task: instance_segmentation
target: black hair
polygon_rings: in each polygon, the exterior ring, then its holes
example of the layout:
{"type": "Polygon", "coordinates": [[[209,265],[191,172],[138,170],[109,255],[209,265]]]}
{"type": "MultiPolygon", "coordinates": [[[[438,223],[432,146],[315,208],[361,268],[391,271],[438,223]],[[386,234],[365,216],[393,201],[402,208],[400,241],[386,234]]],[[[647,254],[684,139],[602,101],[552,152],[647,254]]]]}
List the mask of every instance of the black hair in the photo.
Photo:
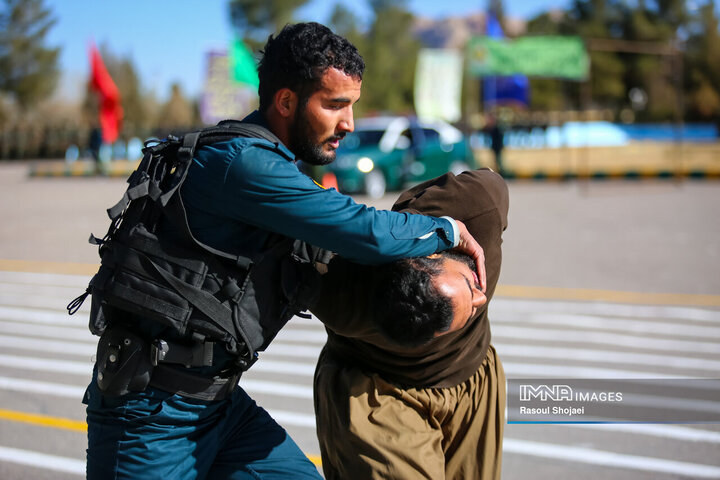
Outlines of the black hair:
{"type": "Polygon", "coordinates": [[[375,287],[373,318],[380,333],[393,342],[404,346],[413,347],[421,345],[432,339],[436,332],[443,332],[449,330],[453,317],[452,299],[442,294],[435,286],[433,278],[442,272],[443,256],[402,259],[379,267],[379,277],[375,287]]]}
{"type": "Polygon", "coordinates": [[[282,88],[288,88],[298,93],[302,105],[306,102],[310,95],[319,88],[321,78],[327,69],[332,67],[342,71],[353,78],[362,79],[365,64],[357,49],[346,39],[333,33],[329,28],[314,22],[286,25],[276,36],[270,35],[264,48],[263,55],[258,67],[259,85],[259,109],[264,112],[271,105],[273,95],[282,88]]]}

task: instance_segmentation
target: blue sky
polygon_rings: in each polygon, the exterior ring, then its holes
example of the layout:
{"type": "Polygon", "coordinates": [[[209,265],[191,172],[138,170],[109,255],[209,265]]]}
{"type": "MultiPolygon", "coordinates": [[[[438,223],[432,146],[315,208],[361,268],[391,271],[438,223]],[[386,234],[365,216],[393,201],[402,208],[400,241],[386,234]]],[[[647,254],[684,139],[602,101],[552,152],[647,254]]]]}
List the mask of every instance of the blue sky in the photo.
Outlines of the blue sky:
{"type": "MultiPolygon", "coordinates": [[[[227,13],[227,0],[45,0],[58,21],[49,34],[49,44],[62,47],[60,62],[64,74],[61,90],[63,95],[75,97],[80,95],[89,70],[87,50],[91,40],[99,45],[106,44],[114,54],[131,57],[140,75],[143,86],[153,91],[160,98],[167,98],[172,82],[179,82],[186,95],[197,96],[202,88],[205,64],[205,52],[214,49],[226,49],[232,34],[227,13]]],[[[461,15],[483,10],[487,0],[408,0],[409,9],[416,15],[434,18],[461,15]]],[[[503,4],[507,15],[523,18],[528,18],[547,9],[566,6],[570,0],[505,0],[503,4]]],[[[326,22],[336,1],[312,0],[297,12],[297,20],[326,22]]],[[[366,1],[339,0],[361,18],[366,19],[371,15],[366,1]]]]}

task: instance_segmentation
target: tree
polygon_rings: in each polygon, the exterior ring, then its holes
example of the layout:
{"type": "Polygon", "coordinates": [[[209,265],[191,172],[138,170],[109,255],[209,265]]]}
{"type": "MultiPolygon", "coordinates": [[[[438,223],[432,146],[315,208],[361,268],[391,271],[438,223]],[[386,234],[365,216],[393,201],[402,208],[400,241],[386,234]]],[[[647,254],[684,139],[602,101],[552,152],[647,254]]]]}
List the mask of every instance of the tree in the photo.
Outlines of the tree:
{"type": "Polygon", "coordinates": [[[20,109],[24,111],[51,95],[55,88],[59,74],[58,65],[59,48],[50,48],[46,46],[46,35],[55,23],[50,11],[43,4],[43,0],[3,0],[0,4],[0,91],[5,92],[13,98],[20,109]]]}
{"type": "MultiPolygon", "coordinates": [[[[550,111],[551,110],[561,110],[567,108],[569,101],[566,95],[568,81],[554,78],[534,78],[530,77],[530,89],[532,93],[530,96],[530,105],[531,109],[550,111]]],[[[564,23],[563,20],[567,12],[559,12],[544,12],[533,18],[528,21],[526,27],[528,35],[562,35],[561,27],[564,23]]]]}
{"type": "Polygon", "coordinates": [[[172,84],[172,91],[171,96],[167,102],[163,105],[160,111],[160,121],[164,127],[171,128],[181,128],[190,129],[197,122],[193,106],[183,95],[180,85],[177,83],[172,84]]]}
{"type": "Polygon", "coordinates": [[[375,15],[374,20],[360,47],[360,51],[367,63],[363,84],[363,99],[358,105],[360,112],[374,110],[387,110],[395,112],[405,112],[413,109],[413,93],[415,69],[417,58],[421,45],[412,32],[413,16],[405,7],[405,0],[370,0],[375,15]]]}
{"type": "Polygon", "coordinates": [[[285,24],[292,22],[295,10],[307,3],[309,0],[231,0],[229,6],[231,22],[239,37],[244,39],[248,43],[252,50],[256,50],[266,42],[268,35],[280,31],[285,24]]]}
{"type": "Polygon", "coordinates": [[[346,38],[357,47],[359,47],[362,41],[362,34],[358,28],[359,20],[352,11],[340,3],[336,3],[330,16],[329,23],[330,28],[336,33],[346,38]]]}
{"type": "Polygon", "coordinates": [[[699,10],[689,23],[689,37],[686,42],[687,87],[689,91],[689,102],[690,112],[693,117],[705,120],[713,120],[720,123],[720,35],[718,18],[712,1],[707,1],[699,10]]]}

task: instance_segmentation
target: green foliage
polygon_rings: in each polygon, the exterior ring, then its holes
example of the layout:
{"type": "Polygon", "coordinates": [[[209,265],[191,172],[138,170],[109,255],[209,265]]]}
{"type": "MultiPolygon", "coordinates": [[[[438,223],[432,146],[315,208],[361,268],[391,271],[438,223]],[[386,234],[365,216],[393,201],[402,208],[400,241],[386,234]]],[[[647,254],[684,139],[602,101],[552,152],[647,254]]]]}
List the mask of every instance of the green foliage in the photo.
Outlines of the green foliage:
{"type": "Polygon", "coordinates": [[[709,0],[689,21],[689,37],[686,43],[686,71],[690,73],[686,78],[689,92],[688,109],[691,116],[705,120],[711,120],[720,121],[720,34],[718,28],[718,20],[713,3],[709,0]]]}
{"type": "Polygon", "coordinates": [[[159,121],[162,123],[163,128],[171,128],[174,134],[190,130],[200,123],[197,112],[193,103],[186,99],[182,92],[180,85],[177,83],[172,84],[172,92],[170,97],[166,103],[160,109],[159,121]]]}
{"type": "Polygon", "coordinates": [[[256,50],[266,42],[268,35],[280,31],[284,25],[293,21],[293,13],[300,7],[306,4],[309,0],[231,0],[229,4],[230,20],[238,36],[246,41],[252,50],[256,50]]]}
{"type": "Polygon", "coordinates": [[[357,47],[359,46],[359,42],[362,38],[362,35],[358,27],[359,23],[359,20],[352,11],[339,2],[334,7],[329,20],[329,26],[334,32],[346,38],[357,47]]]}
{"type": "Polygon", "coordinates": [[[405,1],[399,0],[377,0],[371,2],[375,15],[374,21],[358,46],[366,62],[366,71],[364,76],[362,97],[357,109],[359,113],[374,111],[409,112],[413,107],[413,95],[415,68],[421,44],[412,33],[413,15],[404,8],[405,1]]]}
{"type": "Polygon", "coordinates": [[[52,94],[58,79],[58,62],[59,48],[48,48],[45,44],[47,34],[55,22],[50,11],[43,4],[43,0],[2,0],[0,4],[0,91],[11,96],[22,111],[26,110],[52,94]]]}
{"type": "Polygon", "coordinates": [[[622,0],[574,0],[569,8],[559,16],[542,13],[527,23],[528,34],[548,34],[579,35],[587,40],[606,39],[617,41],[618,48],[614,51],[590,49],[591,63],[591,84],[582,86],[556,80],[532,79],[532,108],[544,109],[575,106],[586,107],[588,98],[582,98],[582,92],[589,92],[591,106],[615,109],[632,108],[627,92],[637,87],[647,94],[648,104],[636,112],[636,118],[645,121],[654,121],[676,119],[678,114],[685,114],[688,119],[718,120],[720,116],[720,38],[717,14],[712,1],[708,0],[695,12],[688,10],[689,4],[683,0],[638,0],[632,7],[622,0]],[[680,49],[681,56],[663,54],[676,47],[680,49]],[[636,52],[623,51],[622,47],[638,48],[636,52]],[[685,112],[678,110],[684,97],[685,112]]]}

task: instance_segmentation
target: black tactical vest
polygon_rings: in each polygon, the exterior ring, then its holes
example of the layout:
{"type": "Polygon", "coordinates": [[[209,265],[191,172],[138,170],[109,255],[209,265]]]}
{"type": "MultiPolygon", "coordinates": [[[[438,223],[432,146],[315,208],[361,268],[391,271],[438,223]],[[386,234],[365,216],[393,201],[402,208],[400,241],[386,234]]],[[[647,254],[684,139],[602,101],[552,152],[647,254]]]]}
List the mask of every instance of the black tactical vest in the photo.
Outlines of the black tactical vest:
{"type": "Polygon", "coordinates": [[[129,186],[120,202],[108,210],[112,225],[103,239],[90,238],[91,243],[99,245],[101,265],[85,293],[68,305],[68,312],[73,315],[88,294],[93,295],[89,327],[93,334],[102,335],[106,328],[122,322],[130,314],[170,328],[181,337],[219,342],[235,357],[240,370],[246,370],[292,316],[302,312],[313,298],[318,279],[315,262],[328,263],[330,252],[284,236],[272,234],[266,250],[252,258],[229,254],[199,242],[191,233],[179,189],[186,177],[196,148],[240,136],[263,138],[278,146],[281,141],[262,126],[234,121],[224,121],[214,127],[146,145],[141,163],[128,180],[129,186]]]}

